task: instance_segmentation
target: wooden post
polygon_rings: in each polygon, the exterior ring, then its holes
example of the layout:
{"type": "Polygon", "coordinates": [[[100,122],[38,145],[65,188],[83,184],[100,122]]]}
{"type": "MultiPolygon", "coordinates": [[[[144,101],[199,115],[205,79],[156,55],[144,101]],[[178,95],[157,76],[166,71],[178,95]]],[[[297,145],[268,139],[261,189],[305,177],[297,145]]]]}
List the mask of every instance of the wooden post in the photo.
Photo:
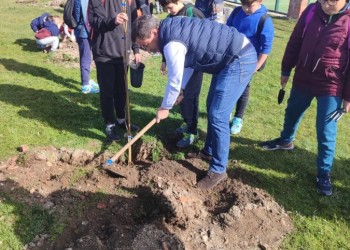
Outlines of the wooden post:
{"type": "Polygon", "coordinates": [[[297,19],[299,18],[301,14],[307,6],[308,4],[308,0],[290,0],[287,17],[293,19],[297,19]]]}

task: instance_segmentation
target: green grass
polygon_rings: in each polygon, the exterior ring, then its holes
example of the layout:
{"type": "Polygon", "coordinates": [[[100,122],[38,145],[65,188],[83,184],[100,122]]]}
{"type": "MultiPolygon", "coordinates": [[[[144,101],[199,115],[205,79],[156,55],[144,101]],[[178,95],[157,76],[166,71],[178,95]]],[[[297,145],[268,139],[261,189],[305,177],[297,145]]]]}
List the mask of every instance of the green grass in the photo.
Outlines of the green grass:
{"type": "MultiPolygon", "coordinates": [[[[283,249],[349,249],[350,232],[349,228],[350,218],[350,161],[349,157],[350,143],[349,115],[345,115],[339,123],[336,157],[332,174],[334,181],[334,195],[330,197],[321,197],[315,191],[315,162],[317,154],[317,145],[315,131],[315,103],[308,109],[298,131],[295,144],[297,148],[292,152],[264,152],[256,145],[261,141],[277,137],[282,126],[286,99],[282,105],[277,105],[277,95],[279,87],[280,63],[288,37],[295,23],[291,21],[274,19],[276,34],[274,48],[264,71],[255,75],[251,87],[251,96],[244,122],[244,126],[241,134],[231,138],[230,159],[237,160],[247,184],[264,189],[290,213],[296,230],[283,242],[283,249]]],[[[123,144],[104,145],[103,123],[100,115],[98,95],[81,95],[80,90],[79,69],[66,68],[52,61],[52,57],[37,51],[29,24],[31,19],[46,11],[58,14],[62,13],[40,4],[48,1],[39,1],[39,5],[16,4],[15,0],[3,1],[0,7],[1,20],[0,45],[1,49],[0,60],[0,160],[4,160],[17,153],[15,148],[24,143],[31,147],[50,145],[57,147],[78,148],[99,152],[105,150],[116,152],[123,144]]],[[[53,237],[63,230],[64,225],[46,213],[39,207],[29,207],[9,197],[0,189],[0,249],[21,249],[23,245],[31,241],[36,234],[50,232],[53,237]]],[[[160,57],[152,57],[146,64],[144,83],[140,89],[131,89],[132,121],[142,127],[152,119],[162,99],[166,78],[159,74],[160,57]]],[[[182,122],[177,107],[168,119],[155,126],[141,138],[158,146],[152,153],[153,160],[159,160],[162,156],[162,148],[166,146],[166,133],[176,128],[182,122]]],[[[206,74],[200,104],[199,127],[201,131],[201,140],[196,143],[196,148],[202,148],[206,127],[205,99],[211,77],[206,74]]],[[[185,152],[171,152],[169,159],[183,159],[185,152]]],[[[229,167],[237,171],[237,167],[231,160],[229,167]]],[[[287,87],[286,100],[288,97],[289,83],[287,87]]],[[[91,77],[96,78],[94,70],[91,77]]],[[[81,173],[77,172],[78,179],[81,173]]]]}

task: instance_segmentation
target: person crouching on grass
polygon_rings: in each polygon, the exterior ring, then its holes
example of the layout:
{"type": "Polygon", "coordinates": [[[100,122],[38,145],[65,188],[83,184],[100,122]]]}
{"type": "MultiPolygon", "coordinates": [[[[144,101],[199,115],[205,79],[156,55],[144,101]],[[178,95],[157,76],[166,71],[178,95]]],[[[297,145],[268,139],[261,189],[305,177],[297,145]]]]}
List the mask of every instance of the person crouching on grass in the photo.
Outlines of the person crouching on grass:
{"type": "Polygon", "coordinates": [[[142,16],[134,21],[132,33],[133,39],[141,48],[150,52],[161,52],[166,59],[168,70],[168,80],[164,97],[161,105],[158,109],[156,115],[157,122],[167,118],[180,92],[181,86],[185,87],[194,70],[211,74],[213,75],[207,98],[207,110],[208,116],[207,135],[205,145],[201,152],[211,158],[209,169],[206,176],[197,183],[198,188],[207,189],[212,188],[222,181],[227,178],[226,168],[228,160],[230,141],[230,130],[228,123],[230,113],[249,82],[255,70],[257,59],[257,55],[253,46],[246,37],[234,28],[205,19],[182,17],[167,18],[161,21],[153,16],[142,16]]]}

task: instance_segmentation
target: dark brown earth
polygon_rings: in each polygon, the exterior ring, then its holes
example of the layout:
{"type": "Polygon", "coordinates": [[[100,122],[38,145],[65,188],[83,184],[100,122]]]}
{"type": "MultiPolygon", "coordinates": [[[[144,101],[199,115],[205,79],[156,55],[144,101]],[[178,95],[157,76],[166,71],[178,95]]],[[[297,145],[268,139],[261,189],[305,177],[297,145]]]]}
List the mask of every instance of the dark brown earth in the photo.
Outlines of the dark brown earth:
{"type": "Polygon", "coordinates": [[[163,160],[154,164],[148,160],[151,150],[147,144],[136,147],[140,151],[134,153],[136,162],[132,167],[119,163],[111,167],[112,172],[98,167],[112,156],[106,154],[98,155],[84,150],[48,147],[32,149],[14,156],[6,161],[0,163],[0,189],[13,199],[29,205],[39,204],[65,222],[65,229],[54,241],[49,233],[37,235],[24,249],[161,249],[278,249],[284,236],[292,231],[292,223],[287,213],[265,191],[245,185],[230,171],[229,178],[211,191],[203,191],[196,188],[197,179],[203,175],[208,163],[198,159],[191,159],[179,161],[163,160]],[[114,172],[121,173],[124,177],[113,174],[114,172]]]}

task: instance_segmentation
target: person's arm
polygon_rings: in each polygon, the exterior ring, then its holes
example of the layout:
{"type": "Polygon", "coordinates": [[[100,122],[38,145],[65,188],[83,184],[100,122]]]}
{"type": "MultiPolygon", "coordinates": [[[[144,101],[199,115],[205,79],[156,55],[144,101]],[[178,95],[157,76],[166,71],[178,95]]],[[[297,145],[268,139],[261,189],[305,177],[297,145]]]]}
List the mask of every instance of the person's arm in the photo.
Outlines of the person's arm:
{"type": "Polygon", "coordinates": [[[146,0],[136,0],[137,7],[141,10],[143,15],[151,15],[149,6],[146,4],[146,0]]]}
{"type": "Polygon", "coordinates": [[[168,80],[164,97],[160,108],[171,110],[180,92],[182,81],[184,74],[184,70],[185,56],[187,52],[187,48],[183,44],[179,42],[173,41],[169,43],[164,47],[164,55],[166,59],[168,71],[168,80]]]}
{"type": "Polygon", "coordinates": [[[39,28],[37,27],[39,27],[40,17],[33,19],[30,24],[30,26],[33,31],[34,32],[38,32],[39,28]]]}
{"type": "Polygon", "coordinates": [[[81,21],[80,15],[81,17],[81,3],[80,1],[82,0],[74,0],[74,8],[73,15],[76,21],[79,23],[80,19],[81,21]]]}
{"type": "Polygon", "coordinates": [[[257,63],[256,68],[255,72],[256,71],[258,71],[263,65],[267,59],[268,58],[268,54],[259,54],[257,63]]]}
{"type": "MultiPolygon", "coordinates": [[[[116,15],[110,16],[106,16],[105,11],[103,4],[101,0],[91,0],[89,1],[89,5],[88,12],[89,10],[88,16],[89,22],[93,29],[99,32],[104,33],[104,32],[113,30],[118,25],[119,25],[117,21],[117,13],[114,14],[116,15]]],[[[120,13],[118,14],[122,14],[124,13],[120,13]]]]}
{"type": "Polygon", "coordinates": [[[201,12],[198,8],[194,7],[193,8],[193,17],[202,18],[200,19],[205,18],[205,16],[202,11],[201,12]]]}
{"type": "Polygon", "coordinates": [[[347,70],[348,74],[347,72],[348,77],[347,82],[346,80],[344,88],[343,91],[343,108],[344,108],[346,112],[350,112],[350,74],[349,70],[347,70]]]}
{"type": "MultiPolygon", "coordinates": [[[[130,15],[131,21],[131,25],[137,18],[138,17],[137,12],[137,1],[133,1],[135,0],[131,1],[130,10],[131,14],[130,15]]],[[[141,60],[140,49],[138,44],[135,43],[137,42],[133,42],[132,45],[132,49],[135,56],[135,63],[139,63],[141,60]]],[[[130,26],[130,31],[132,30],[130,26]]]]}
{"type": "Polygon", "coordinates": [[[65,24],[63,24],[64,35],[69,38],[71,37],[71,34],[70,34],[68,26],[65,24]]]}
{"type": "Polygon", "coordinates": [[[259,39],[260,49],[258,57],[258,63],[257,61],[256,71],[260,69],[264,64],[267,59],[269,54],[270,54],[272,48],[274,36],[274,28],[272,20],[272,18],[268,17],[265,20],[264,25],[261,31],[261,33],[259,39]]]}
{"type": "Polygon", "coordinates": [[[303,33],[305,25],[306,17],[308,10],[309,6],[302,14],[294,28],[294,29],[287,44],[282,61],[281,70],[281,76],[284,77],[289,77],[292,70],[295,67],[298,60],[299,54],[300,49],[304,38],[303,37],[303,33]]]}
{"type": "Polygon", "coordinates": [[[224,1],[222,0],[214,0],[212,4],[212,12],[213,14],[217,14],[223,12],[224,5],[224,1]]]}

